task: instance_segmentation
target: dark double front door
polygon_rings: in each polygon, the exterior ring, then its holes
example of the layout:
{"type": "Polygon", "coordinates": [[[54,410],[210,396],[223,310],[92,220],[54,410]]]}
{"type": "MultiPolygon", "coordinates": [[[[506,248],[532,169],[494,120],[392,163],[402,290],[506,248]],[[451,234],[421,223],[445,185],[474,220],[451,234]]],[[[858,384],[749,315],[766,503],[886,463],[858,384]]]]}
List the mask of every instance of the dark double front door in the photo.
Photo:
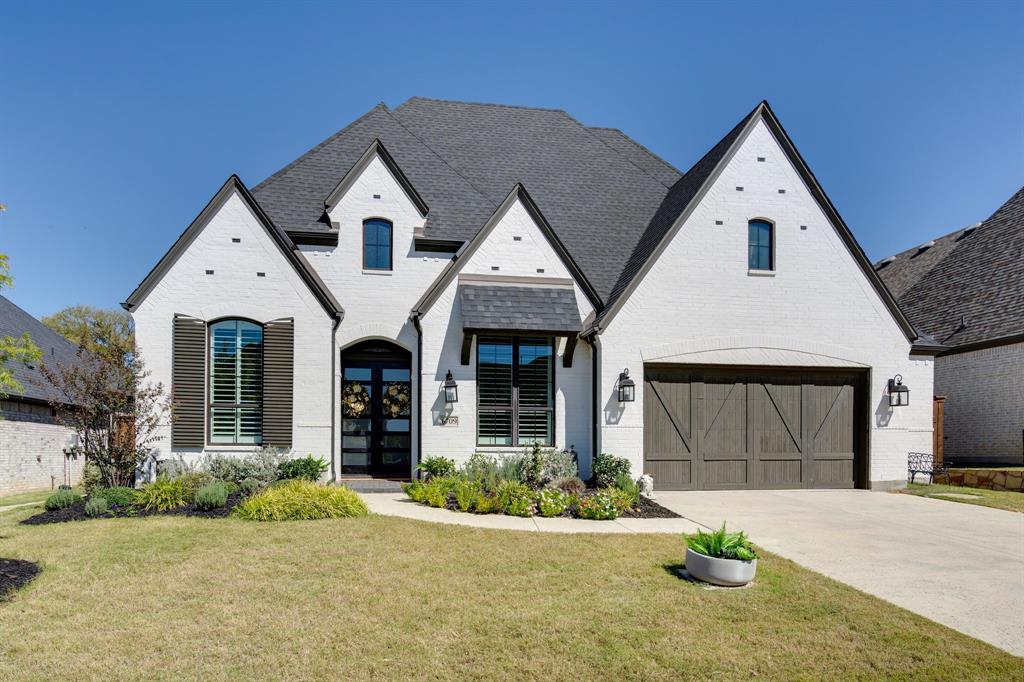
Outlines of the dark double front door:
{"type": "Polygon", "coordinates": [[[369,344],[342,354],[341,414],[342,418],[342,474],[363,474],[377,476],[409,478],[411,470],[411,437],[412,391],[410,364],[407,353],[388,344],[369,344]]]}

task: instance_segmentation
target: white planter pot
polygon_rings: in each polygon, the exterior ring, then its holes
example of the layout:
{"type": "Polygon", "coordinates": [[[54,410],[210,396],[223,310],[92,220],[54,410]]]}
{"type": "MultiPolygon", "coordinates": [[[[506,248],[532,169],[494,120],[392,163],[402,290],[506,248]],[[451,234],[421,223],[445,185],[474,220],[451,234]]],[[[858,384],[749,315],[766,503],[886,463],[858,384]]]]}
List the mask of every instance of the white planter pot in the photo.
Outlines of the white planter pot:
{"type": "Polygon", "coordinates": [[[736,587],[744,585],[753,580],[756,570],[757,560],[745,561],[732,559],[712,558],[687,548],[686,553],[685,566],[688,573],[695,578],[715,585],[736,587]]]}

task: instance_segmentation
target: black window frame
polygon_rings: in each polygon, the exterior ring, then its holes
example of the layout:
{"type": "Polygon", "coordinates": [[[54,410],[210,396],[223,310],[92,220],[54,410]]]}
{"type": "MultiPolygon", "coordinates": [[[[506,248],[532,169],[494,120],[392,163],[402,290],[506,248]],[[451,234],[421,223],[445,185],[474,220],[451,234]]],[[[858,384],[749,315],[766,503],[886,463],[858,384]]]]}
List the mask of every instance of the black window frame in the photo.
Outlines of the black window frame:
{"type": "Polygon", "coordinates": [[[476,431],[476,446],[484,448],[516,448],[527,447],[536,441],[525,444],[519,443],[520,412],[537,413],[550,413],[550,441],[538,443],[544,447],[556,447],[557,439],[556,396],[557,338],[542,334],[536,336],[527,334],[489,334],[477,335],[475,360],[476,368],[476,406],[477,410],[476,431]],[[522,408],[519,404],[519,381],[520,377],[519,354],[522,339],[547,339],[551,352],[550,407],[530,407],[522,408]],[[482,342],[490,339],[511,340],[512,368],[511,404],[507,407],[480,406],[480,347],[482,342]],[[482,443],[480,437],[480,414],[484,412],[501,413],[511,410],[511,431],[509,444],[482,443]]]}
{"type": "MultiPolygon", "coordinates": [[[[394,261],[394,230],[392,221],[381,217],[372,217],[364,220],[362,224],[362,266],[363,270],[374,271],[393,271],[394,261]],[[388,262],[387,267],[370,266],[367,262],[368,249],[367,251],[367,226],[371,224],[375,226],[382,225],[387,225],[388,243],[388,262]]],[[[374,248],[379,248],[380,244],[374,244],[374,248]]]]}
{"type": "Polygon", "coordinates": [[[776,226],[774,221],[764,218],[753,218],[748,221],[748,239],[747,243],[748,247],[747,251],[748,255],[748,270],[755,272],[774,272],[776,265],[775,243],[776,231],[776,226]],[[756,244],[752,244],[750,232],[751,228],[754,224],[767,226],[768,238],[768,245],[756,244]],[[751,264],[751,248],[762,249],[767,248],[768,264],[768,268],[754,267],[751,264]]]}

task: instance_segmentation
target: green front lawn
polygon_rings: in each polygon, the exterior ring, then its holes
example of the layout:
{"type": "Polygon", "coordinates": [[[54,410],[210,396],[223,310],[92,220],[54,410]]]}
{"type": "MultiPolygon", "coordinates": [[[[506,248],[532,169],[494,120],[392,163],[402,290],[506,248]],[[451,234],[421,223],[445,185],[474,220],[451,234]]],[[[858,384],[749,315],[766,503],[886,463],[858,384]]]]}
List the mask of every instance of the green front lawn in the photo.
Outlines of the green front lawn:
{"type": "Polygon", "coordinates": [[[34,503],[42,503],[49,496],[55,492],[54,490],[45,489],[41,490],[10,494],[5,496],[0,496],[0,507],[19,504],[34,503]]]}
{"type": "Polygon", "coordinates": [[[970,504],[1018,512],[1024,512],[1024,493],[1011,491],[1000,491],[978,488],[946,485],[942,484],[924,484],[910,483],[907,488],[898,491],[899,493],[970,504]],[[957,495],[967,495],[973,497],[949,497],[950,492],[957,495]]]}
{"type": "Polygon", "coordinates": [[[0,514],[0,556],[41,561],[44,573],[0,609],[0,679],[488,679],[820,679],[824,678],[1009,679],[1021,671],[1020,659],[770,554],[761,557],[755,586],[737,590],[706,590],[680,580],[673,571],[684,555],[681,537],[653,535],[563,535],[485,530],[384,517],[302,522],[264,523],[167,517],[101,520],[32,527],[15,524],[34,510],[23,509],[0,514]]]}

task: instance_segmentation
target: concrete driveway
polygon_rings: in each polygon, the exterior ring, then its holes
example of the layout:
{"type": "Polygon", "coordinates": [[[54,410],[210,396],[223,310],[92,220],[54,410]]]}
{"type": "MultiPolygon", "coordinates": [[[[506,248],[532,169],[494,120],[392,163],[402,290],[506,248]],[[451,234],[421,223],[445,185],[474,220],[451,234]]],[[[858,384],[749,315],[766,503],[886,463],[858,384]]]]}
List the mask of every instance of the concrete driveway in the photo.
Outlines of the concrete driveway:
{"type": "Polygon", "coordinates": [[[729,529],[745,530],[758,545],[805,566],[1019,656],[1024,654],[1024,514],[952,502],[890,493],[859,491],[805,491],[660,492],[657,501],[687,518],[712,529],[727,521],[729,529]]]}

